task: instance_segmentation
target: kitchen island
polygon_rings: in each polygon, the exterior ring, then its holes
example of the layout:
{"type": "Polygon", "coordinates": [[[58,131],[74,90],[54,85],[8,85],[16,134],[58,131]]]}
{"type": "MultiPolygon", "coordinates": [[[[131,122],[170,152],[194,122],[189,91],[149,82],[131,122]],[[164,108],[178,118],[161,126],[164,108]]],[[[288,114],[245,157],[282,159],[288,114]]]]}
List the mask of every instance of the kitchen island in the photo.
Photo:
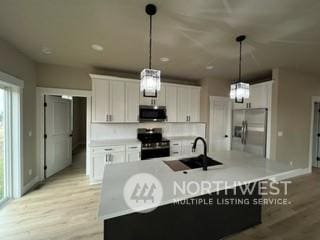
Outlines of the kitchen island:
{"type": "MultiPolygon", "coordinates": [[[[123,164],[117,164],[105,167],[99,211],[99,218],[104,221],[104,237],[109,240],[150,239],[201,239],[205,237],[212,239],[219,239],[223,237],[261,223],[261,205],[253,204],[254,199],[260,199],[257,182],[264,180],[276,180],[283,179],[295,169],[291,167],[276,161],[260,158],[246,153],[234,151],[218,152],[207,155],[224,164],[218,167],[208,167],[208,171],[204,171],[200,168],[184,171],[173,171],[164,161],[177,160],[171,157],[123,164]],[[125,186],[129,178],[140,173],[150,174],[158,179],[162,186],[163,194],[159,207],[152,211],[140,214],[128,206],[123,194],[125,186]],[[226,195],[244,184],[253,187],[253,193],[239,196],[239,190],[235,196],[239,201],[246,199],[250,202],[244,205],[234,204],[229,205],[191,204],[177,204],[178,201],[201,200],[202,203],[213,201],[225,201],[226,195]],[[176,183],[181,186],[186,182],[200,183],[205,182],[224,182],[223,187],[212,184],[206,193],[193,191],[185,193],[173,190],[176,183]]],[[[139,210],[150,210],[147,208],[139,210]]]]}

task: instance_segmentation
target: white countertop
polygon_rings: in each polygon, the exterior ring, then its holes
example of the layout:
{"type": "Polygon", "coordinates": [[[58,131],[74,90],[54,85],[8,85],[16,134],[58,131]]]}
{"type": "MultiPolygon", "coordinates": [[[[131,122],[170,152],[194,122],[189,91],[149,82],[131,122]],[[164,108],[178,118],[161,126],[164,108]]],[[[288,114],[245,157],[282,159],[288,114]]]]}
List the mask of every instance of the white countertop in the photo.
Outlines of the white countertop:
{"type": "Polygon", "coordinates": [[[169,139],[171,141],[185,141],[190,140],[192,141],[196,139],[198,137],[194,136],[165,136],[165,138],[169,139]]]}
{"type": "MultiPolygon", "coordinates": [[[[201,169],[188,170],[188,174],[185,174],[181,171],[175,172],[166,165],[162,160],[176,160],[177,158],[172,157],[143,161],[120,164],[108,165],[105,166],[104,177],[102,185],[101,200],[98,215],[101,220],[108,219],[135,212],[126,205],[123,195],[123,189],[127,180],[132,176],[139,173],[148,173],[153,175],[161,182],[163,189],[163,198],[160,205],[169,204],[178,199],[182,200],[198,196],[203,194],[181,195],[174,195],[173,190],[173,182],[182,183],[182,181],[197,181],[195,182],[208,181],[212,182],[219,181],[225,181],[230,189],[236,187],[235,182],[237,181],[249,183],[269,179],[274,179],[282,175],[288,174],[293,168],[277,161],[269,160],[251,155],[247,153],[232,151],[210,153],[208,156],[224,164],[220,168],[208,167],[208,172],[201,169]]],[[[210,189],[211,193],[219,190],[218,189],[210,189]]]]}
{"type": "Polygon", "coordinates": [[[138,139],[134,138],[130,139],[114,139],[98,140],[94,140],[90,142],[89,146],[92,147],[110,146],[118,145],[135,144],[139,144],[141,143],[138,139]]]}

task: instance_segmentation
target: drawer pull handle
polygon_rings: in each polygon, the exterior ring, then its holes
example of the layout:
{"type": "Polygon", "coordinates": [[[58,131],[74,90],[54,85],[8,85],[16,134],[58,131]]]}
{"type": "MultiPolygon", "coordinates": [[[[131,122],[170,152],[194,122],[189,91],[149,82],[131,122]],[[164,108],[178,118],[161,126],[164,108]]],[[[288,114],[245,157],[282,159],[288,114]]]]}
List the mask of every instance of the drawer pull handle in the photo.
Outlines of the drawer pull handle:
{"type": "Polygon", "coordinates": [[[179,152],[172,152],[175,154],[179,154],[179,152]]]}
{"type": "Polygon", "coordinates": [[[130,147],[130,149],[137,149],[139,147],[130,147]]]}
{"type": "Polygon", "coordinates": [[[173,144],[174,146],[178,146],[180,144],[173,144]]]}
{"type": "Polygon", "coordinates": [[[110,151],[114,149],[111,148],[107,148],[109,149],[105,149],[105,151],[110,151]]]}

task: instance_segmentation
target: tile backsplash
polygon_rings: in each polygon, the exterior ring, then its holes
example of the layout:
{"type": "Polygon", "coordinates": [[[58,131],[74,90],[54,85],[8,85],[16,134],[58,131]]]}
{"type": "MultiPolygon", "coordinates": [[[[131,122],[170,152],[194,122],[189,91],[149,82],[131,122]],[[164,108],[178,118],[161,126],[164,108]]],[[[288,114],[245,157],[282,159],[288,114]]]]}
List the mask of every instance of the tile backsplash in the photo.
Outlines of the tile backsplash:
{"type": "Polygon", "coordinates": [[[102,124],[93,123],[91,126],[91,140],[119,139],[128,138],[137,138],[137,128],[163,128],[163,136],[167,137],[182,136],[200,136],[205,137],[205,123],[124,123],[106,124],[102,124]]]}

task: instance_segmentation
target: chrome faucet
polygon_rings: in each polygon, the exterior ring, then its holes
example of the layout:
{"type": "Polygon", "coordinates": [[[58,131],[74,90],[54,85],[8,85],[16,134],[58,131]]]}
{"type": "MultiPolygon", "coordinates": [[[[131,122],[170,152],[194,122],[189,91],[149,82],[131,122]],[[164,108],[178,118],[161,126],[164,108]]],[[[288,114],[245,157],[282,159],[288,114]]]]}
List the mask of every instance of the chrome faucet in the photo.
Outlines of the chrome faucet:
{"type": "Polygon", "coordinates": [[[201,137],[197,137],[194,142],[192,148],[192,152],[195,152],[198,140],[201,140],[202,141],[204,146],[203,167],[203,171],[207,171],[207,145],[205,139],[204,139],[201,137]]]}

